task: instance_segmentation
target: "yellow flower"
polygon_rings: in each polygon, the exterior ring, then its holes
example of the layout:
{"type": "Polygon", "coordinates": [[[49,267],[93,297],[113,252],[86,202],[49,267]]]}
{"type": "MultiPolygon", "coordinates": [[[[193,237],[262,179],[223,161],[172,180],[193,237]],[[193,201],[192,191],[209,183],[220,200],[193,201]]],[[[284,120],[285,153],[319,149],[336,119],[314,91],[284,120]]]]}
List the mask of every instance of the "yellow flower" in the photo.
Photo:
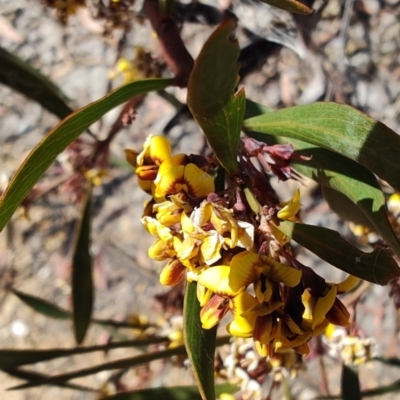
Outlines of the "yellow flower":
{"type": "Polygon", "coordinates": [[[186,165],[174,165],[170,166],[170,160],[166,160],[161,164],[155,183],[155,189],[153,195],[157,201],[162,201],[166,195],[174,195],[183,192],[191,198],[195,198],[208,195],[210,193],[214,192],[214,181],[212,177],[194,164],[190,163],[186,165]]]}
{"type": "Polygon", "coordinates": [[[135,169],[135,172],[138,177],[139,186],[147,193],[151,193],[153,186],[154,186],[153,181],[156,179],[159,167],[163,161],[171,157],[171,146],[169,142],[165,137],[149,135],[144,144],[143,145],[143,149],[140,153],[135,150],[129,149],[125,149],[126,159],[135,169]]]}
{"type": "Polygon", "coordinates": [[[156,219],[164,226],[171,226],[180,223],[182,217],[182,213],[190,213],[192,210],[192,208],[187,201],[184,195],[180,194],[170,196],[168,201],[157,203],[153,205],[153,211],[156,215],[156,219]]]}
{"type": "Polygon", "coordinates": [[[293,287],[298,285],[302,276],[301,271],[286,265],[280,263],[267,256],[259,255],[249,251],[244,251],[233,257],[230,265],[231,269],[229,277],[231,287],[237,290],[242,287],[246,287],[254,282],[256,297],[260,303],[267,302],[271,299],[273,283],[282,283],[288,287],[293,287]]]}
{"type": "Polygon", "coordinates": [[[223,265],[216,267],[212,267],[205,270],[199,275],[198,283],[216,294],[202,308],[200,316],[203,328],[208,329],[216,325],[229,310],[231,310],[234,320],[226,327],[232,335],[240,337],[251,337],[252,332],[256,316],[250,315],[250,317],[244,316],[245,312],[249,309],[255,306],[257,302],[255,298],[241,289],[238,291],[232,290],[229,284],[229,279],[230,267],[223,265]]]}
{"type": "Polygon", "coordinates": [[[328,322],[345,327],[349,325],[349,321],[350,315],[343,303],[336,297],[337,295],[351,290],[360,280],[350,274],[345,280],[338,284],[327,283],[323,292],[318,292],[314,290],[306,289],[302,296],[302,301],[305,307],[305,310],[303,316],[303,324],[304,326],[308,325],[313,332],[313,336],[322,332],[328,324],[328,322]]]}

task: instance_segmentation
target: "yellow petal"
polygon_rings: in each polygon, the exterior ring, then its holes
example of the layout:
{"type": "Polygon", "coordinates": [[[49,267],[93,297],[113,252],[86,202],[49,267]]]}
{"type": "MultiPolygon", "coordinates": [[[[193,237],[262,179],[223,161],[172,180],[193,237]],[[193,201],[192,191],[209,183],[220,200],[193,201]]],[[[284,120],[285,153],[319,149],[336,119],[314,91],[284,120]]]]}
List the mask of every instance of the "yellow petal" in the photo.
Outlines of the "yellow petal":
{"type": "Polygon", "coordinates": [[[174,256],[175,252],[167,246],[165,242],[161,240],[158,240],[152,244],[148,250],[148,256],[152,259],[157,261],[161,261],[165,260],[174,256]]]}
{"type": "Polygon", "coordinates": [[[220,253],[222,246],[224,242],[224,238],[215,231],[209,231],[204,238],[200,247],[200,252],[202,256],[203,260],[206,265],[211,265],[218,261],[221,257],[220,253]]]}
{"type": "Polygon", "coordinates": [[[250,337],[253,331],[256,319],[256,315],[246,312],[250,309],[257,303],[256,299],[247,292],[241,292],[230,300],[230,305],[233,315],[234,320],[230,323],[227,327],[228,332],[234,336],[239,337],[250,337]]]}
{"type": "Polygon", "coordinates": [[[254,225],[243,221],[238,221],[238,241],[237,246],[242,247],[248,250],[249,250],[253,247],[254,243],[254,225]]]}
{"type": "Polygon", "coordinates": [[[191,219],[185,214],[187,213],[182,213],[181,216],[181,223],[182,231],[185,233],[189,234],[194,233],[198,230],[191,219]]]}
{"type": "Polygon", "coordinates": [[[266,276],[270,279],[276,282],[280,282],[284,283],[287,287],[293,287],[297,286],[300,282],[302,274],[301,271],[296,269],[280,263],[267,256],[260,256],[263,264],[263,271],[266,276]]]}
{"type": "Polygon", "coordinates": [[[149,149],[150,157],[155,165],[159,165],[165,160],[171,157],[171,146],[167,138],[162,136],[155,136],[151,138],[149,149]]]}
{"type": "Polygon", "coordinates": [[[273,294],[273,287],[272,282],[267,279],[264,280],[258,279],[254,285],[255,292],[257,299],[260,302],[258,303],[269,302],[273,294]]]}
{"type": "Polygon", "coordinates": [[[277,213],[278,218],[283,219],[289,219],[295,216],[299,210],[301,205],[300,202],[300,191],[301,190],[297,189],[294,194],[292,199],[290,201],[282,203],[283,208],[277,213]]]}
{"type": "Polygon", "coordinates": [[[283,246],[290,241],[290,238],[282,233],[275,225],[271,223],[269,226],[273,235],[280,245],[283,246]]]}
{"type": "Polygon", "coordinates": [[[256,351],[259,356],[264,358],[270,356],[272,353],[272,349],[270,344],[263,344],[258,341],[255,341],[254,343],[256,351]]]}
{"type": "Polygon", "coordinates": [[[177,154],[173,156],[169,158],[168,158],[162,162],[159,168],[159,171],[161,174],[173,167],[178,166],[184,166],[186,165],[188,161],[188,157],[184,154],[177,154]]]}
{"type": "Polygon", "coordinates": [[[302,355],[306,355],[309,354],[310,350],[307,342],[305,342],[300,345],[292,348],[296,351],[296,352],[302,355]]]}
{"type": "Polygon", "coordinates": [[[209,301],[213,294],[213,292],[202,285],[201,284],[197,284],[197,297],[199,301],[201,307],[202,307],[209,301]]]}
{"type": "Polygon", "coordinates": [[[191,218],[195,226],[200,227],[204,226],[208,221],[209,223],[212,213],[212,204],[207,201],[203,201],[197,209],[192,213],[191,218]]]}
{"type": "Polygon", "coordinates": [[[131,165],[136,168],[137,166],[137,161],[136,159],[139,153],[135,150],[131,149],[125,149],[125,157],[127,162],[131,165]]]}
{"type": "Polygon", "coordinates": [[[228,276],[229,278],[230,266],[213,266],[202,272],[198,280],[198,283],[213,291],[215,293],[217,293],[222,296],[234,296],[238,291],[233,290],[230,286],[228,276]]]}
{"type": "Polygon", "coordinates": [[[336,285],[337,289],[337,294],[341,294],[349,291],[352,289],[359,283],[360,279],[352,275],[349,275],[345,280],[340,283],[336,285]]]}
{"type": "Polygon", "coordinates": [[[197,245],[197,241],[190,237],[185,238],[182,242],[178,237],[174,237],[173,242],[173,247],[176,253],[177,258],[178,258],[183,262],[190,259],[194,257],[198,254],[199,249],[197,245]]]}
{"type": "Polygon", "coordinates": [[[244,251],[236,255],[232,258],[231,263],[231,271],[229,277],[229,282],[231,286],[234,290],[238,290],[243,287],[246,287],[252,283],[256,282],[258,276],[257,273],[257,268],[260,262],[258,255],[250,251],[244,251]]]}
{"type": "Polygon", "coordinates": [[[180,282],[186,270],[186,268],[181,264],[179,260],[174,260],[170,262],[163,268],[159,279],[161,284],[164,285],[173,286],[180,282]]]}
{"type": "Polygon", "coordinates": [[[254,332],[253,334],[256,341],[257,340],[260,344],[264,344],[266,345],[270,343],[271,339],[271,335],[273,328],[274,321],[271,315],[265,315],[267,316],[257,318],[255,325],[254,332]]]}
{"type": "MultiPolygon", "coordinates": [[[[155,188],[154,197],[157,199],[169,194],[175,194],[179,192],[182,188],[182,183],[184,175],[185,166],[181,165],[177,165],[170,168],[162,172],[160,167],[157,177],[155,181],[155,188]]],[[[164,162],[160,165],[163,166],[164,162]]]]}
{"type": "Polygon", "coordinates": [[[184,172],[184,179],[188,188],[187,194],[192,197],[197,197],[206,196],[211,193],[215,190],[213,177],[203,171],[194,164],[191,163],[186,165],[184,172]]]}
{"type": "Polygon", "coordinates": [[[347,309],[340,300],[336,298],[334,303],[333,305],[326,315],[326,318],[330,323],[341,326],[346,327],[350,325],[349,318],[350,320],[350,315],[347,309]]]}
{"type": "Polygon", "coordinates": [[[153,181],[156,179],[158,171],[158,167],[154,165],[146,165],[144,166],[138,166],[135,171],[136,175],[142,180],[147,181],[153,181]]]}
{"type": "Polygon", "coordinates": [[[228,304],[227,300],[220,296],[214,295],[208,302],[200,311],[200,319],[202,323],[202,327],[205,329],[209,329],[213,327],[221,320],[228,310],[228,304]]]}
{"type": "Polygon", "coordinates": [[[273,302],[265,303],[265,302],[258,304],[253,308],[248,311],[253,313],[258,316],[262,317],[268,315],[281,308],[283,308],[282,307],[284,303],[280,301],[275,301],[273,302]]]}
{"type": "Polygon", "coordinates": [[[292,348],[296,348],[307,342],[312,336],[312,332],[306,332],[300,335],[297,335],[292,339],[287,338],[286,336],[282,336],[274,342],[275,351],[280,352],[282,352],[292,348]]]}
{"type": "Polygon", "coordinates": [[[152,181],[147,180],[143,180],[139,178],[138,179],[138,184],[141,189],[145,192],[149,194],[151,194],[154,186],[154,182],[152,181]]]}
{"type": "Polygon", "coordinates": [[[319,297],[316,302],[312,317],[313,321],[312,325],[312,329],[313,329],[322,322],[328,312],[332,307],[335,302],[336,298],[337,291],[336,286],[332,286],[332,287],[324,297],[319,297]]]}

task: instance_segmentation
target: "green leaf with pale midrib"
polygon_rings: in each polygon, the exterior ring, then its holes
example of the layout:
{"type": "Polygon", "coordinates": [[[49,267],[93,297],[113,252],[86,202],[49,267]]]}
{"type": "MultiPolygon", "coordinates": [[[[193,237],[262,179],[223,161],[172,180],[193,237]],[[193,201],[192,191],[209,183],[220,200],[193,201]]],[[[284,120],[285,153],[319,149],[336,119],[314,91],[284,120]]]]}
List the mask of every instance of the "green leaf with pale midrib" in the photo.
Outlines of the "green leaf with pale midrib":
{"type": "Polygon", "coordinates": [[[365,253],[357,249],[342,238],[337,232],[327,228],[288,221],[280,221],[277,227],[284,234],[312,252],[325,261],[350,274],[376,284],[385,285],[392,279],[400,276],[400,269],[397,264],[392,258],[388,249],[381,248],[377,249],[370,253],[365,253]]]}
{"type": "Polygon", "coordinates": [[[107,112],[135,96],[162,89],[172,84],[173,79],[148,79],[127,84],[115,90],[101,99],[94,102],[86,106],[70,115],[44,137],[41,141],[30,153],[13,177],[6,190],[0,198],[0,231],[2,230],[23,200],[36,183],[53,162],[59,154],[83,132],[107,112]]]}
{"type": "Polygon", "coordinates": [[[384,124],[347,105],[332,103],[315,103],[309,105],[297,106],[261,115],[244,121],[244,130],[271,134],[275,136],[282,136],[300,140],[338,153],[360,163],[385,180],[397,190],[400,191],[400,164],[397,159],[400,152],[400,137],[384,124]]]}

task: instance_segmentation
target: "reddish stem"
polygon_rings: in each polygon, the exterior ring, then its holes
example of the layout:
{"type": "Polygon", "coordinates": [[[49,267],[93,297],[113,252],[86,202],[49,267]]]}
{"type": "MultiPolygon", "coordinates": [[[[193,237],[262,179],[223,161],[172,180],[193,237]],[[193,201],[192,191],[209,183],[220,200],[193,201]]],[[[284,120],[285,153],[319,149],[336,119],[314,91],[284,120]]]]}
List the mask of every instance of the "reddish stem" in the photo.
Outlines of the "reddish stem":
{"type": "Polygon", "coordinates": [[[163,14],[159,8],[158,1],[152,0],[145,0],[144,4],[144,8],[146,15],[150,22],[154,31],[157,35],[163,55],[169,67],[175,76],[175,85],[182,87],[186,87],[194,62],[192,57],[186,48],[180,36],[179,30],[174,20],[169,15],[163,14]]]}

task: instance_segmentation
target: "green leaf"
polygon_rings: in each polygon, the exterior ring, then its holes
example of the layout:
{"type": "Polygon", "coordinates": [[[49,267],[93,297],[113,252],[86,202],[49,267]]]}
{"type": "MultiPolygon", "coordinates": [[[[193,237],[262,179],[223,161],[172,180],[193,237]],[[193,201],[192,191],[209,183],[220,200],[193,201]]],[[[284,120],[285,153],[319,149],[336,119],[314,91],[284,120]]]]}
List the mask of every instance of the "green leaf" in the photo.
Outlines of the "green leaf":
{"type": "MultiPolygon", "coordinates": [[[[31,381],[41,380],[47,378],[47,375],[34,372],[27,371],[19,369],[8,369],[3,371],[16,378],[23,379],[31,381]]],[[[82,392],[98,392],[98,391],[84,386],[68,383],[55,383],[54,386],[71,389],[78,390],[82,392]]]]}
{"type": "MultiPolygon", "coordinates": [[[[360,209],[367,219],[366,227],[371,225],[377,231],[396,254],[400,258],[400,243],[389,221],[386,209],[385,199],[378,182],[373,173],[358,163],[331,151],[300,141],[293,139],[277,138],[279,142],[290,142],[293,146],[297,154],[310,157],[312,158],[308,160],[304,160],[297,158],[293,158],[291,164],[300,173],[316,181],[327,188],[331,188],[343,194],[349,199],[360,209]]],[[[353,218],[360,214],[354,208],[350,208],[350,212],[353,218]]],[[[331,197],[339,198],[333,193],[326,190],[323,192],[331,197]]],[[[342,204],[347,204],[342,198],[342,204]]]]}
{"type": "Polygon", "coordinates": [[[84,354],[99,351],[108,351],[113,349],[137,347],[138,348],[150,345],[168,342],[169,339],[165,337],[152,337],[147,339],[139,339],[116,342],[112,342],[105,345],[101,345],[82,347],[78,347],[70,349],[60,349],[36,350],[32,350],[28,349],[24,350],[0,350],[0,368],[1,370],[14,368],[34,363],[46,361],[57,358],[67,357],[75,355],[84,354]]]}
{"type": "Polygon", "coordinates": [[[325,261],[350,274],[376,284],[385,285],[392,279],[400,276],[400,269],[397,264],[390,255],[390,251],[384,248],[375,249],[372,253],[365,253],[359,250],[340,237],[338,232],[326,228],[287,221],[281,221],[277,227],[284,234],[312,252],[325,261]]]}
{"type": "Polygon", "coordinates": [[[375,360],[387,365],[398,367],[400,367],[400,359],[396,358],[375,357],[374,357],[373,360],[375,360]]]}
{"type": "Polygon", "coordinates": [[[89,186],[85,200],[82,215],[77,225],[76,232],[75,243],[72,262],[72,298],[73,312],[72,314],[75,339],[79,345],[83,342],[87,329],[90,323],[93,308],[94,288],[92,272],[92,258],[90,252],[91,220],[91,186],[89,186]]]}
{"type": "Polygon", "coordinates": [[[232,19],[227,19],[216,29],[204,45],[195,63],[189,79],[187,103],[194,117],[202,128],[209,143],[220,163],[230,173],[237,171],[237,158],[241,128],[245,110],[245,97],[243,89],[233,97],[238,80],[238,72],[239,68],[237,61],[240,53],[240,49],[237,40],[232,40],[231,35],[236,26],[236,22],[232,19]]]}
{"type": "Polygon", "coordinates": [[[197,284],[194,282],[188,282],[185,295],[184,310],[184,331],[185,343],[194,376],[203,400],[215,400],[214,379],[214,365],[215,343],[217,327],[210,329],[203,329],[200,319],[200,311],[201,307],[197,298],[197,284]]]}
{"type": "MultiPolygon", "coordinates": [[[[396,392],[400,392],[400,380],[396,380],[396,381],[390,384],[383,386],[378,387],[373,389],[369,389],[361,391],[361,397],[364,398],[372,397],[377,396],[381,396],[385,394],[396,392]]],[[[330,396],[319,396],[314,399],[317,400],[341,400],[343,396],[336,395],[338,396],[332,395],[330,396]]]]}
{"type": "Polygon", "coordinates": [[[361,392],[361,396],[367,398],[365,397],[381,396],[385,394],[396,392],[400,392],[400,380],[396,380],[396,381],[390,384],[383,386],[381,386],[377,388],[365,390],[361,392]]]}
{"type": "Polygon", "coordinates": [[[270,108],[253,101],[247,98],[246,101],[246,105],[245,114],[244,118],[247,119],[265,114],[269,112],[274,112],[274,110],[270,108]]]}
{"type": "Polygon", "coordinates": [[[341,383],[342,400],[361,400],[360,383],[359,384],[358,370],[356,366],[351,366],[343,364],[342,366],[341,383]]]}
{"type": "Polygon", "coordinates": [[[374,227],[370,221],[362,211],[350,199],[340,192],[335,190],[328,186],[322,186],[322,193],[325,200],[328,204],[330,209],[338,215],[342,219],[346,221],[350,221],[357,225],[360,225],[368,228],[374,230],[374,227]]]}
{"type": "MultiPolygon", "coordinates": [[[[156,360],[169,358],[173,356],[183,355],[186,354],[185,346],[181,345],[170,349],[150,353],[142,354],[138,356],[127,358],[105,363],[99,365],[49,377],[35,382],[30,382],[16,386],[10,389],[11,390],[24,389],[30,387],[34,387],[46,384],[62,383],[74,379],[95,374],[102,371],[109,370],[131,368],[156,360]]],[[[217,339],[216,344],[218,347],[229,343],[230,339],[230,336],[224,336],[217,339]]],[[[117,345],[117,343],[112,343],[109,345],[117,345]]]]}
{"type": "Polygon", "coordinates": [[[313,13],[314,12],[312,9],[296,0],[259,0],[262,2],[281,9],[284,10],[295,13],[309,15],[313,13]]]}
{"type": "Polygon", "coordinates": [[[73,109],[69,107],[66,97],[52,82],[37,70],[33,68],[27,63],[4,49],[0,47],[0,82],[6,85],[39,103],[45,108],[56,115],[61,119],[72,113],[73,109]]]}
{"type": "Polygon", "coordinates": [[[397,190],[400,191],[400,164],[397,159],[400,151],[400,136],[382,123],[347,105],[332,103],[315,103],[308,105],[296,106],[255,117],[244,121],[244,130],[265,133],[277,136],[282,136],[300,140],[333,151],[360,163],[375,173],[381,178],[385,180],[397,190]]]}
{"type": "Polygon", "coordinates": [[[17,208],[32,188],[61,152],[83,132],[106,113],[115,107],[123,103],[131,98],[148,92],[162,89],[172,84],[173,79],[147,79],[141,81],[133,82],[125,85],[115,90],[101,99],[86,106],[70,115],[64,120],[54,129],[45,136],[42,140],[30,153],[12,179],[6,190],[0,198],[0,232],[12,216],[17,208]]]}
{"type": "MultiPolygon", "coordinates": [[[[179,387],[160,388],[141,390],[116,394],[102,398],[102,400],[152,400],[156,399],[169,400],[202,400],[197,386],[177,386],[179,387]]],[[[215,390],[218,396],[219,394],[226,393],[232,394],[239,390],[238,386],[227,383],[224,384],[216,385],[215,390]]]]}
{"type": "Polygon", "coordinates": [[[139,356],[132,357],[101,364],[96,366],[82,369],[62,374],[57,375],[33,382],[29,382],[12,388],[10,390],[24,389],[26,388],[40,386],[46,384],[62,383],[73,379],[95,374],[102,371],[135,367],[155,360],[169,358],[176,355],[182,355],[186,353],[184,346],[179,346],[172,349],[139,355],[139,356]]]}
{"type": "MultiPolygon", "coordinates": [[[[68,319],[72,317],[71,312],[63,309],[54,304],[47,301],[36,296],[29,295],[16,290],[12,288],[12,292],[23,302],[37,312],[45,316],[56,319],[68,319]]],[[[95,324],[107,327],[122,328],[142,329],[147,327],[152,326],[151,324],[145,325],[139,323],[135,323],[123,321],[117,321],[109,319],[98,319],[94,318],[90,321],[95,324]]]]}
{"type": "Polygon", "coordinates": [[[58,319],[68,319],[72,316],[70,313],[51,303],[41,299],[35,296],[28,295],[14,289],[12,291],[20,300],[33,309],[41,314],[51,318],[58,319]]]}

